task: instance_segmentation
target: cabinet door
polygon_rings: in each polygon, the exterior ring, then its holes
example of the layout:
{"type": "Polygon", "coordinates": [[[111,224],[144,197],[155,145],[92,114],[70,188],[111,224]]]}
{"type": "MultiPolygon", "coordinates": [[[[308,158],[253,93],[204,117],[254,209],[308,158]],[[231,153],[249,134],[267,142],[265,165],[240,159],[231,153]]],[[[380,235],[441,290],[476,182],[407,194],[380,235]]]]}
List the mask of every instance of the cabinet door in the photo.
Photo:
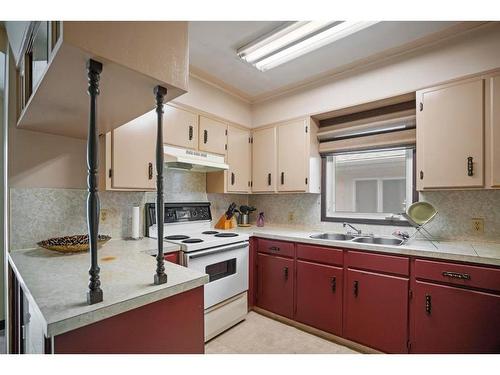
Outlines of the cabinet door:
{"type": "Polygon", "coordinates": [[[429,90],[425,90],[416,96],[421,99],[417,109],[417,180],[421,189],[430,188],[480,187],[484,185],[483,137],[484,133],[484,84],[482,78],[466,82],[429,90]],[[471,163],[472,171],[467,167],[471,163]]]}
{"type": "Polygon", "coordinates": [[[229,126],[227,140],[228,147],[227,154],[227,162],[229,166],[227,182],[227,192],[248,192],[249,188],[250,174],[250,156],[251,152],[249,138],[250,140],[250,132],[247,130],[229,126]]]}
{"type": "Polygon", "coordinates": [[[188,111],[166,105],[164,109],[163,129],[164,133],[164,143],[171,145],[185,148],[196,149],[198,148],[198,115],[188,111]]]}
{"type": "Polygon", "coordinates": [[[253,131],[252,158],[252,192],[271,192],[275,191],[276,183],[277,145],[276,128],[274,127],[253,131]]]}
{"type": "Polygon", "coordinates": [[[112,131],[112,188],[123,189],[140,189],[151,190],[155,188],[155,181],[154,177],[155,163],[156,129],[157,123],[155,111],[151,111],[112,131]]]}
{"type": "Polygon", "coordinates": [[[293,291],[294,263],[293,259],[288,259],[259,253],[257,256],[258,271],[257,290],[257,306],[280,315],[290,318],[293,318],[293,291]]]}
{"type": "Polygon", "coordinates": [[[485,137],[486,145],[487,176],[489,176],[487,183],[491,187],[500,188],[500,75],[496,75],[488,78],[488,91],[486,95],[487,121],[487,133],[485,137]]]}
{"type": "Polygon", "coordinates": [[[342,335],[342,283],[343,272],[342,268],[298,260],[297,265],[296,310],[295,319],[300,322],[337,335],[342,335]]]}
{"type": "Polygon", "coordinates": [[[408,328],[408,287],[409,283],[408,279],[404,278],[348,269],[345,290],[345,299],[346,307],[344,311],[344,336],[348,339],[388,353],[407,353],[408,328]]]}
{"type": "Polygon", "coordinates": [[[220,154],[225,155],[226,151],[227,137],[227,125],[221,122],[202,116],[200,116],[199,137],[199,150],[211,153],[220,154]]]}
{"type": "Polygon", "coordinates": [[[308,155],[308,133],[306,133],[306,120],[300,120],[278,126],[278,191],[306,191],[306,179],[308,174],[307,170],[309,158],[308,155]]]}
{"type": "Polygon", "coordinates": [[[414,328],[412,332],[412,352],[417,353],[500,353],[500,296],[481,292],[417,281],[412,306],[412,313],[414,317],[414,328]]]}

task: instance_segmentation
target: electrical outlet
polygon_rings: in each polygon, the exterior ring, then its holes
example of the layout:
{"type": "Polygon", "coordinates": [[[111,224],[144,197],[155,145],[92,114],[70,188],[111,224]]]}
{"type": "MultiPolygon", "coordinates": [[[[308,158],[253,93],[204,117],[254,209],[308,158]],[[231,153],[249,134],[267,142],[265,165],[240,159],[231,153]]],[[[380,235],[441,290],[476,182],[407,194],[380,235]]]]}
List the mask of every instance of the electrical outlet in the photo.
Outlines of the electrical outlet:
{"type": "Polygon", "coordinates": [[[482,218],[472,218],[472,226],[473,232],[478,233],[484,233],[484,219],[482,218]]]}
{"type": "Polygon", "coordinates": [[[293,222],[294,220],[294,214],[293,212],[289,212],[288,215],[288,220],[289,222],[293,222]]]}
{"type": "Polygon", "coordinates": [[[107,209],[101,209],[100,212],[100,221],[105,222],[107,218],[109,213],[107,209]]]}

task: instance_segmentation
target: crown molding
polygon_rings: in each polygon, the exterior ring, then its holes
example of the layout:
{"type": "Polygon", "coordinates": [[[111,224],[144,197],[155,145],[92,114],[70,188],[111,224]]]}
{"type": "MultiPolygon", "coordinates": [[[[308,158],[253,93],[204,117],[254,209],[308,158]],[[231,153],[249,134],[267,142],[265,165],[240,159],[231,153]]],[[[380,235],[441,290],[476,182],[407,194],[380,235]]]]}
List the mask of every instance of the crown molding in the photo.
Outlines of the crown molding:
{"type": "Polygon", "coordinates": [[[400,46],[392,48],[335,69],[330,70],[301,81],[288,85],[258,95],[252,96],[237,88],[193,66],[190,66],[190,76],[194,77],[239,99],[251,105],[260,103],[280,97],[280,96],[289,95],[300,90],[309,89],[359,72],[368,70],[388,63],[393,60],[398,59],[422,49],[432,47],[444,41],[449,40],[486,25],[492,23],[491,21],[465,21],[457,24],[400,46]]]}

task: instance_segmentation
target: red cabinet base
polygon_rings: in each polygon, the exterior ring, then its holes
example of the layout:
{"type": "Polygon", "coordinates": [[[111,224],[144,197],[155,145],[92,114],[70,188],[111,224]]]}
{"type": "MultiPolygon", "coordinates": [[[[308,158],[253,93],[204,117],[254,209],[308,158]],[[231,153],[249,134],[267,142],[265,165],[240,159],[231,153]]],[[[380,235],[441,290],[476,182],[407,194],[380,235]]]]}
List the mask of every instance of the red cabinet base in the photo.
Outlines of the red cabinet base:
{"type": "Polygon", "coordinates": [[[55,336],[53,351],[57,354],[204,354],[204,287],[199,287],[189,291],[134,309],[89,325],[55,336]]]}

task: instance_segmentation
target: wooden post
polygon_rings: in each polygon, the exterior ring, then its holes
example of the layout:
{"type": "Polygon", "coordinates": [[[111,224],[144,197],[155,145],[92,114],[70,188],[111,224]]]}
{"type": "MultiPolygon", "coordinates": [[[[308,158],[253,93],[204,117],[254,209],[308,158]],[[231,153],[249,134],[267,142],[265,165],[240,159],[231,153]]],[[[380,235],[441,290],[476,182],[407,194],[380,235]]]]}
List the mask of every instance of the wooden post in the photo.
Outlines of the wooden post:
{"type": "Polygon", "coordinates": [[[154,276],[154,284],[159,285],[167,282],[167,275],[165,273],[163,247],[164,241],[163,236],[164,213],[163,190],[163,170],[164,166],[163,143],[163,105],[164,97],[167,93],[167,89],[161,86],[155,86],[154,91],[156,99],[157,127],[156,154],[157,184],[156,223],[157,221],[158,247],[158,253],[156,258],[157,264],[156,273],[154,276]]]}
{"type": "Polygon", "coordinates": [[[89,284],[89,289],[87,293],[87,304],[93,304],[98,303],[103,301],[103,295],[99,275],[100,270],[97,257],[99,217],[100,204],[97,190],[98,156],[98,133],[96,121],[97,113],[97,97],[99,94],[99,81],[102,70],[102,63],[89,59],[87,63],[88,79],[88,93],[90,97],[90,107],[87,149],[88,184],[87,207],[87,219],[89,243],[91,262],[89,272],[90,277],[89,284]]]}

